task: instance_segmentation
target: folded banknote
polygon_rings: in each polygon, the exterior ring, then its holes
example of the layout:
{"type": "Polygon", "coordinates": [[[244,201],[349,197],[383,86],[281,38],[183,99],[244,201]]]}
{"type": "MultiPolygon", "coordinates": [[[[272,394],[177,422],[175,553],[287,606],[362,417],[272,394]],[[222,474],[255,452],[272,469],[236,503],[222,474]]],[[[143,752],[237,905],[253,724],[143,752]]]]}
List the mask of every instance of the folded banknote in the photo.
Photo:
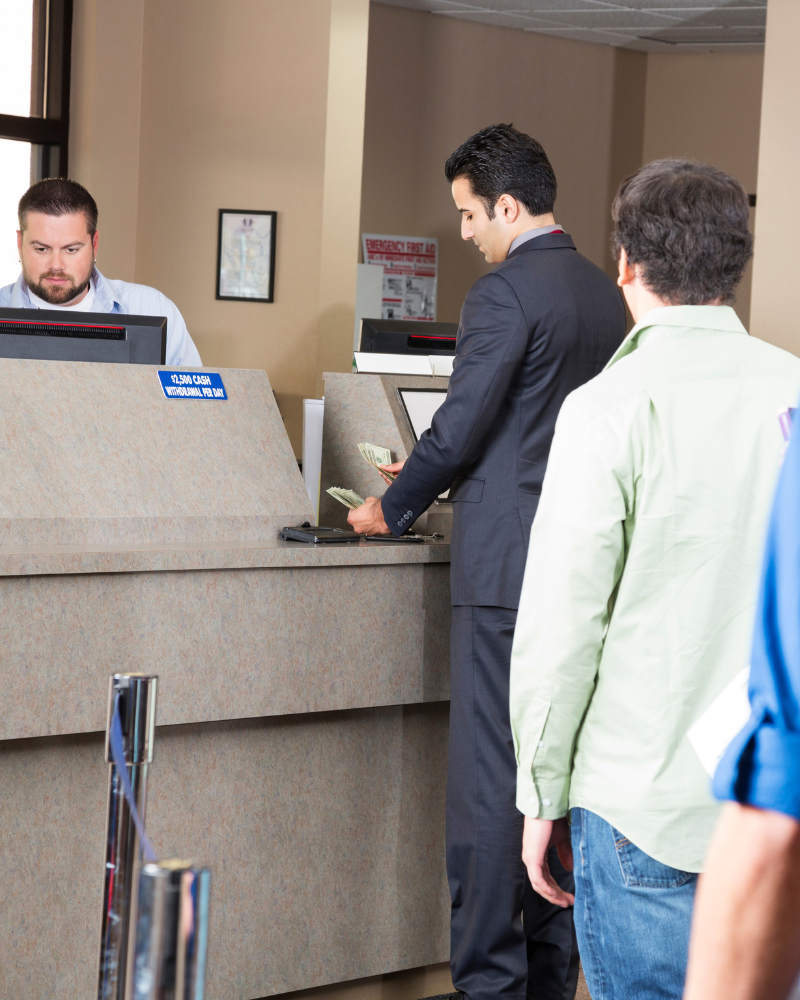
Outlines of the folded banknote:
{"type": "Polygon", "coordinates": [[[356,509],[366,502],[354,491],[338,487],[330,487],[326,492],[335,499],[350,509],[356,509]]]}
{"type": "Polygon", "coordinates": [[[363,458],[384,476],[393,482],[396,478],[395,474],[386,472],[379,467],[382,465],[387,465],[392,463],[390,450],[382,447],[373,445],[365,442],[358,443],[358,448],[363,458]]]}

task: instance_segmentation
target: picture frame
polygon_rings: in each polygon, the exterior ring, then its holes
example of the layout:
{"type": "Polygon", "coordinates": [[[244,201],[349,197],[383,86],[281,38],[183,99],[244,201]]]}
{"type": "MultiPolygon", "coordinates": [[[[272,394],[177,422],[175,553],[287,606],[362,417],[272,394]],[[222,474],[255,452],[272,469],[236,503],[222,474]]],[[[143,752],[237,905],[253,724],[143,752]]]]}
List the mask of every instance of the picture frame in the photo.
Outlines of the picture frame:
{"type": "Polygon", "coordinates": [[[216,300],[273,303],[274,299],[277,216],[277,211],[253,210],[219,209],[216,296],[216,300]]]}

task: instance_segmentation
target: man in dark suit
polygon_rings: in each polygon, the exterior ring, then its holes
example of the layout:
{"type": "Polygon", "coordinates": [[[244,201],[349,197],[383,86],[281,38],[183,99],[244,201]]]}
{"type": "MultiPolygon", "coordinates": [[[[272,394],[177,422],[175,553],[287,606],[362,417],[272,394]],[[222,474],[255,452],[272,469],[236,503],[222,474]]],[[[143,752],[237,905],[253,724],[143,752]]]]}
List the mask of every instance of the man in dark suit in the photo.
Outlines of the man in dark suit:
{"type": "MultiPolygon", "coordinates": [[[[474,283],[463,304],[454,367],[446,398],[406,462],[384,467],[400,474],[381,499],[371,498],[348,517],[357,532],[402,534],[448,486],[454,510],[451,550],[451,698],[447,799],[447,868],[451,894],[451,968],[454,986],[471,999],[573,1000],[579,964],[570,910],[560,910],[533,892],[521,861],[523,816],[515,809],[516,765],[508,709],[510,656],[528,544],[559,409],[566,395],[599,373],[625,336],[625,311],[616,286],[601,270],[577,253],[573,241],[554,221],[556,178],[541,144],[507,125],[497,125],[473,135],[448,159],[445,170],[461,220],[462,238],[475,242],[495,269],[474,283]]],[[[552,851],[551,868],[569,892],[573,882],[552,851]]]]}

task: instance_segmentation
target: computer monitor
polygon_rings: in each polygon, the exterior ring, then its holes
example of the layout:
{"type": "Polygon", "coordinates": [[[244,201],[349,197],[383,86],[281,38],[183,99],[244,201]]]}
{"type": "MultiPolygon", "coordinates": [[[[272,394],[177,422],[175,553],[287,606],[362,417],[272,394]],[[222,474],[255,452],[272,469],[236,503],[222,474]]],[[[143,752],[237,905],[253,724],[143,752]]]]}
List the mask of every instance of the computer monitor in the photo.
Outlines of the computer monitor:
{"type": "Polygon", "coordinates": [[[58,310],[42,310],[1,308],[0,313],[0,357],[22,359],[165,365],[167,326],[167,318],[120,314],[65,312],[58,310]]]}
{"type": "MultiPolygon", "coordinates": [[[[447,394],[446,390],[440,389],[415,389],[399,387],[397,392],[415,441],[418,442],[423,433],[430,428],[434,414],[443,403],[447,394]]],[[[449,501],[449,489],[440,494],[436,502],[449,501]]]]}
{"type": "Polygon", "coordinates": [[[360,351],[391,354],[444,355],[454,355],[455,351],[458,324],[419,321],[388,320],[363,318],[361,322],[360,351]]]}
{"type": "Polygon", "coordinates": [[[445,400],[447,393],[445,389],[413,389],[399,387],[397,391],[404,410],[415,441],[419,441],[423,433],[430,428],[434,414],[445,400]]]}

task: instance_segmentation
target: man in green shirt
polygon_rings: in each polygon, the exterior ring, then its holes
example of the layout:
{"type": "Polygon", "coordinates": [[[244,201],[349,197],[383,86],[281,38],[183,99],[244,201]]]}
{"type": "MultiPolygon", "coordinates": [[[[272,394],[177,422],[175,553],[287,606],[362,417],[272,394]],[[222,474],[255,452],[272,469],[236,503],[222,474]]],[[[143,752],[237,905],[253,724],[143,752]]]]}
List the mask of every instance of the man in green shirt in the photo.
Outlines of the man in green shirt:
{"type": "Polygon", "coordinates": [[[784,447],[778,413],[795,403],[800,388],[800,359],[749,336],[729,304],[752,252],[747,196],[739,183],[712,167],[666,159],[644,167],[623,183],[613,208],[620,283],[636,324],[601,374],[566,398],[559,416],[529,549],[511,662],[510,710],[518,767],[517,806],[525,815],[523,855],[534,889],[553,902],[570,906],[574,899],[558,887],[547,869],[546,848],[557,843],[566,862],[575,857],[575,923],[587,984],[594,1000],[660,1000],[682,996],[694,891],[719,809],[688,730],[747,666],[756,588],[769,508],[784,447]]]}

